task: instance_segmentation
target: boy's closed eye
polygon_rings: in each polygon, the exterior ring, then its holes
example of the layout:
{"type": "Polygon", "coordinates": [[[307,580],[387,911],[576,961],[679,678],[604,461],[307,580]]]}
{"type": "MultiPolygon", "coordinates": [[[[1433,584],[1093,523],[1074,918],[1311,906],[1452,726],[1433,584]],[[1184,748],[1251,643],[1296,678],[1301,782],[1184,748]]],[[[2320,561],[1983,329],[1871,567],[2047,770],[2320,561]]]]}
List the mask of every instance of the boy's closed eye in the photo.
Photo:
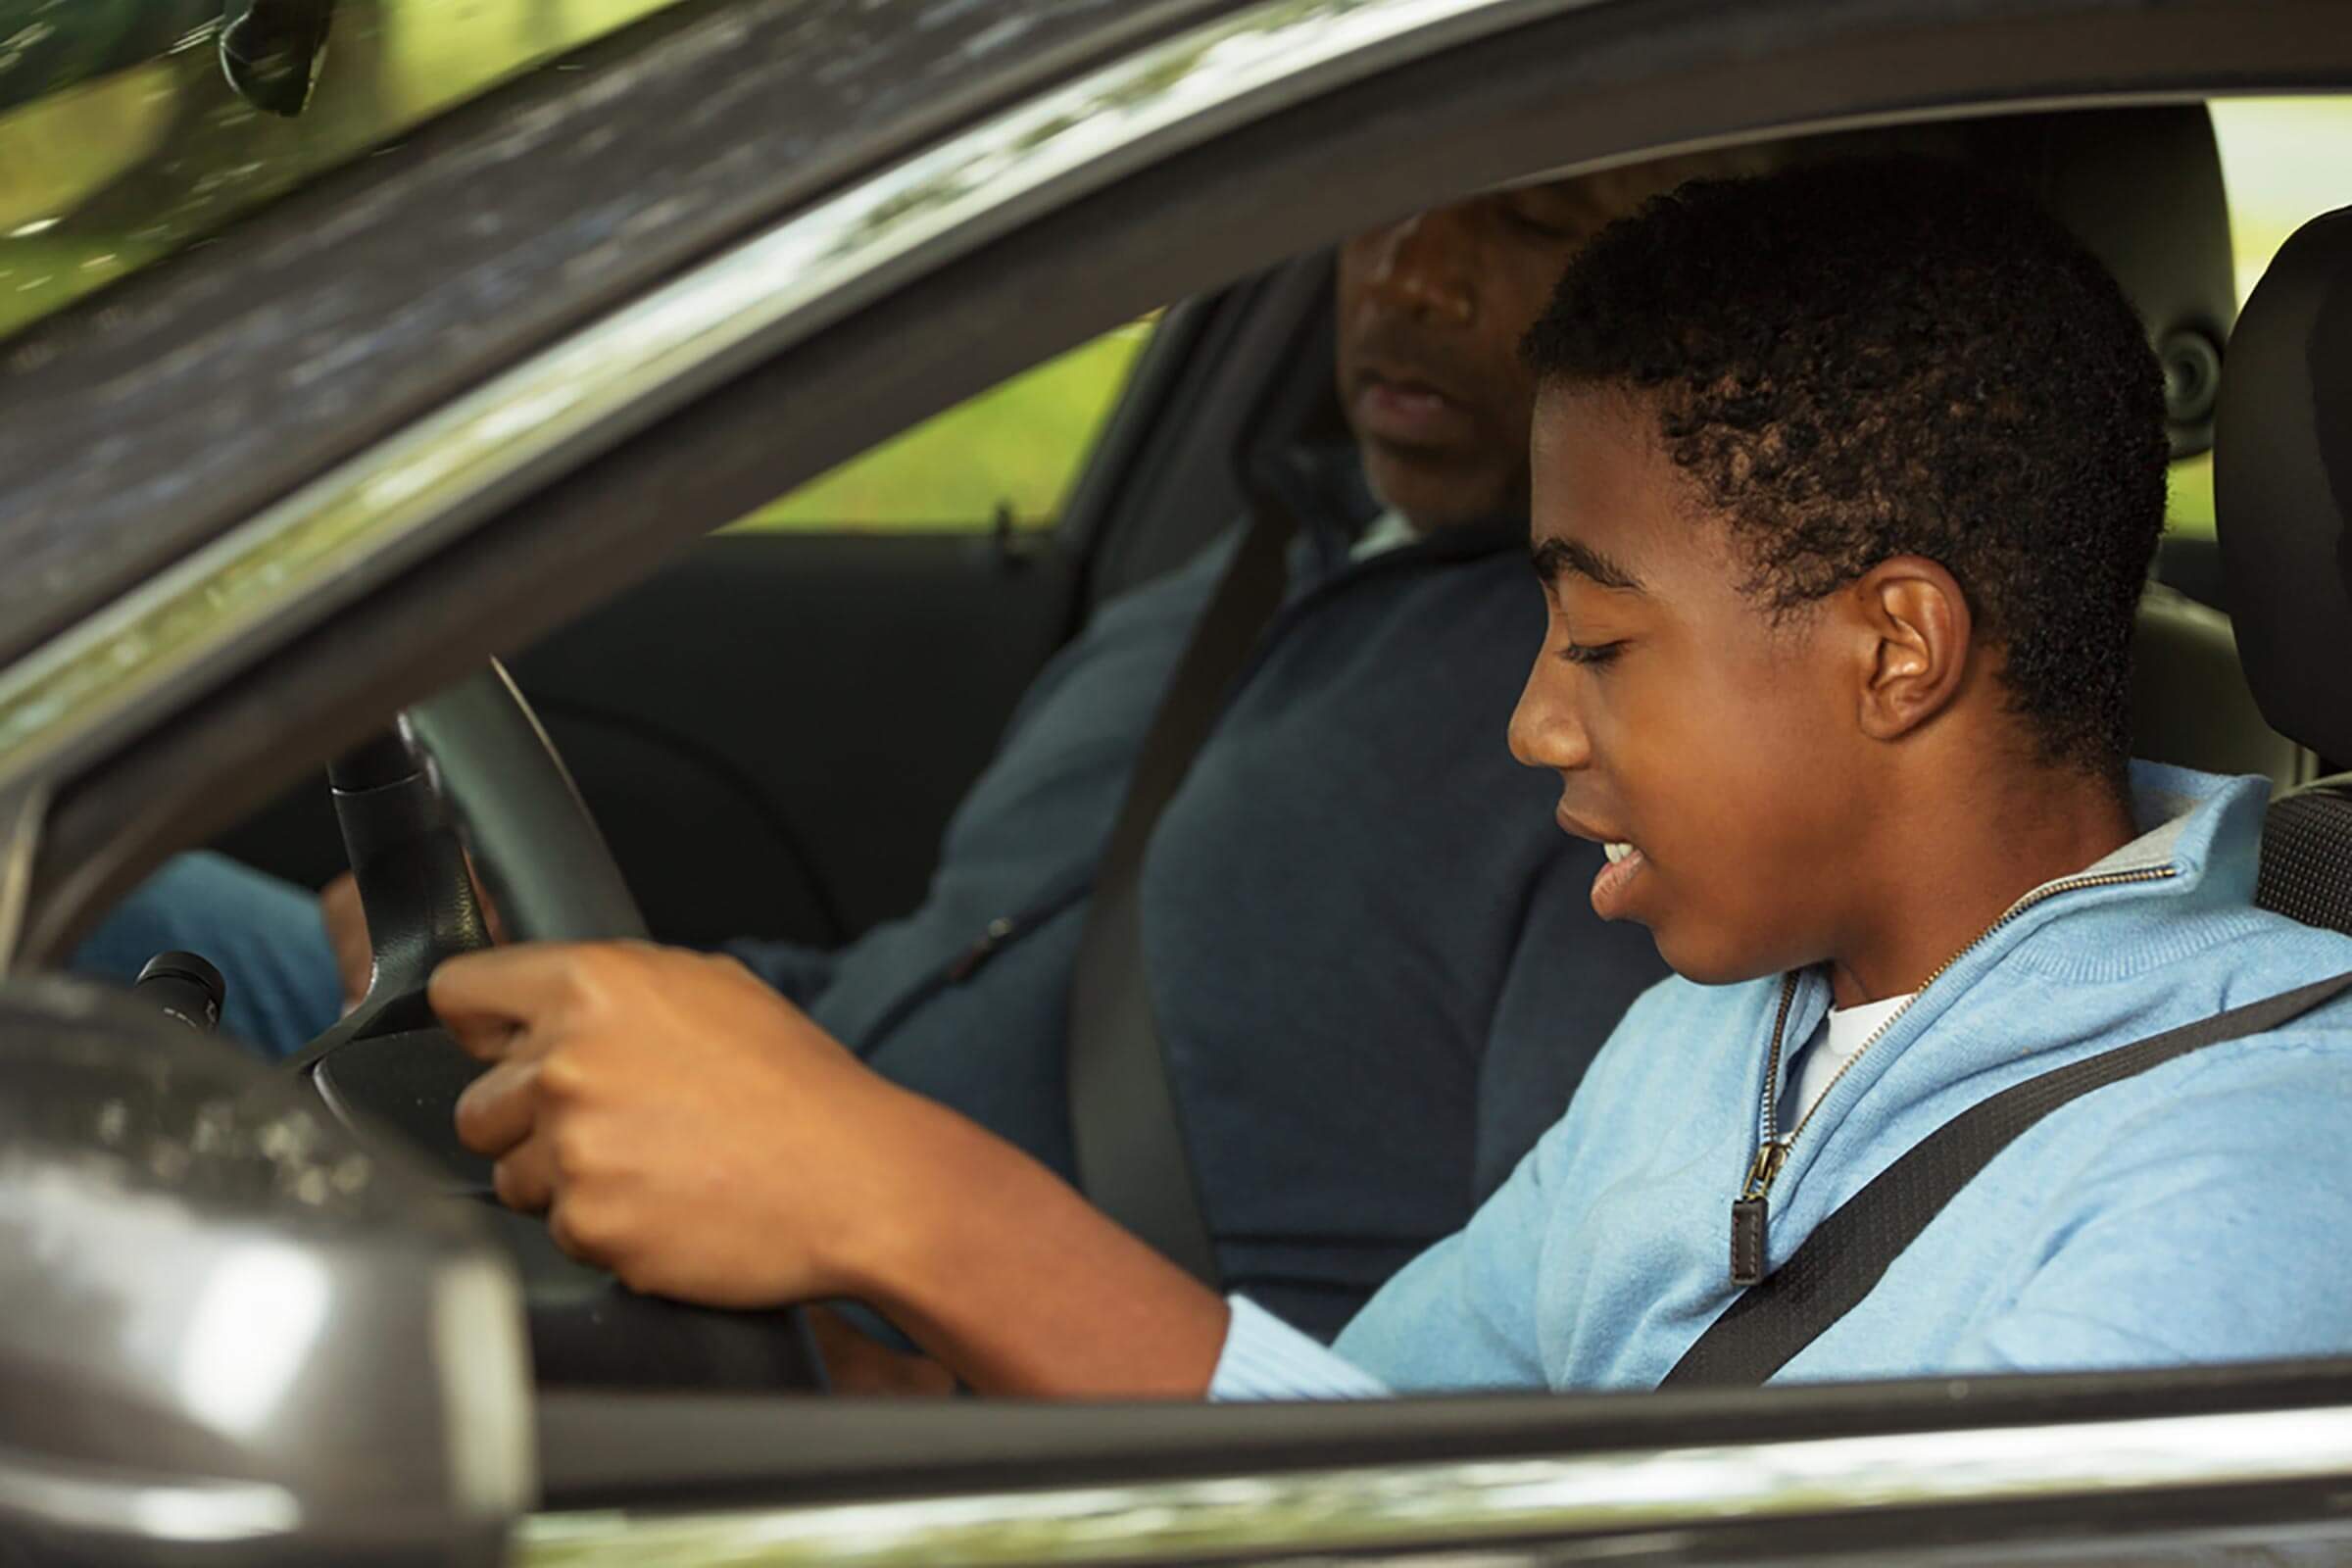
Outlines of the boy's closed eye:
{"type": "Polygon", "coordinates": [[[1618,658],[1626,646],[1625,638],[1605,642],[1592,643],[1568,642],[1558,650],[1558,657],[1569,663],[1590,667],[1606,665],[1618,658]]]}

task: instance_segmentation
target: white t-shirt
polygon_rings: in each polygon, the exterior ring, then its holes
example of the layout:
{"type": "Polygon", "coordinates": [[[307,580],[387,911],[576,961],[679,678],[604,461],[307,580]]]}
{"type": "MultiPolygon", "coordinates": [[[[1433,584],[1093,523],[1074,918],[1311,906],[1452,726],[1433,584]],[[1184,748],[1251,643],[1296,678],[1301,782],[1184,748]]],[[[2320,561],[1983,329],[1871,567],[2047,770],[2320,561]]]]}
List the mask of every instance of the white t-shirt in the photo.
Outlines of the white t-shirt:
{"type": "Polygon", "coordinates": [[[1828,1012],[1823,1030],[1818,1031],[1790,1064],[1792,1089],[1785,1090],[1778,1119],[1780,1136],[1787,1137],[1818,1102],[1839,1070],[1890,1019],[1917,995],[1908,993],[1885,1000],[1828,1012]]]}
{"type": "Polygon", "coordinates": [[[1422,535],[1404,515],[1392,509],[1383,512],[1367,525],[1350,550],[1351,561],[1361,562],[1416,541],[1422,535]]]}

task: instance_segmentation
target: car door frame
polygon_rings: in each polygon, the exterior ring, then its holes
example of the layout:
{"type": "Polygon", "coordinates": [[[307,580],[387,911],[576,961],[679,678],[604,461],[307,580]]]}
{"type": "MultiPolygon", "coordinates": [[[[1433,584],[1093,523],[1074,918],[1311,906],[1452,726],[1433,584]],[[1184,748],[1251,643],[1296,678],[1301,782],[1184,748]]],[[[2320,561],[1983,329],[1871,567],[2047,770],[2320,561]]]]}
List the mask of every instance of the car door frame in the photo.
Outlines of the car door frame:
{"type": "Polygon", "coordinates": [[[1102,1563],[1403,1561],[1571,1562],[2006,1561],[2011,1550],[2041,1560],[2149,1561],[2254,1541],[2352,1545],[2352,1366],[2337,1361],[2066,1376],[1940,1378],[1892,1383],[1663,1394],[1454,1396],[1359,1404],[1054,1406],[928,1399],[753,1401],[720,1397],[554,1394],[538,1409],[545,1507],[516,1537],[526,1546],[589,1544],[689,1567],[757,1542],[767,1561],[1102,1563]]]}
{"type": "MultiPolygon", "coordinates": [[[[1710,138],[1981,108],[2352,83],[2352,36],[2343,8],[2294,0],[2185,0],[2167,8],[2058,0],[2032,13],[1988,0],[1757,0],[1729,27],[1717,8],[1660,3],[1518,8],[1516,24],[1277,105],[1008,226],[808,335],[716,377],[521,490],[509,490],[426,557],[361,579],[333,614],[251,643],[61,769],[15,774],[14,787],[54,788],[42,848],[11,873],[29,886],[34,954],[53,954],[93,903],[175,844],[500,645],[588,602],[688,536],[906,421],[1210,273],[1295,251],[1380,213],[1530,172],[1529,136],[1551,135],[1544,162],[1579,164],[1710,138]],[[842,420],[760,446],[746,436],[795,385],[861,389],[842,420]],[[381,639],[421,624],[435,633],[427,655],[388,669],[381,639]],[[1259,181],[1249,233],[1225,227],[1237,169],[1259,181]],[[1566,60],[1583,96],[1563,105],[1561,80],[1530,83],[1528,59],[1566,60]],[[1173,258],[1153,238],[1166,223],[1202,237],[1197,257],[1173,258]],[[1070,257],[1116,279],[1078,298],[1070,257]],[[1380,163],[1380,179],[1330,164],[1335,146],[1380,163]],[[654,496],[676,509],[658,530],[645,524],[654,496]],[[1776,72],[1742,77],[1769,43],[1776,72]]],[[[862,1507],[863,1528],[929,1501],[1093,1496],[1139,1520],[1202,1479],[1259,1491],[1259,1535],[1161,1541],[1106,1552],[1099,1515],[1073,1514],[1004,1560],[1198,1560],[1200,1556],[1486,1547],[1686,1556],[1802,1555],[1808,1518],[1837,1551],[2020,1536],[2078,1546],[2089,1528],[2343,1531],[2352,1363],[2100,1378],[1949,1381],[1755,1395],[1408,1401],[1380,1411],[1102,1406],[1045,1413],[991,1406],[740,1404],[772,1433],[776,1462],[750,1481],[762,1531],[787,1528],[776,1508],[862,1507]],[[1848,1443],[1847,1490],[1788,1492],[1776,1506],[1700,1498],[1477,1528],[1438,1511],[1388,1544],[1335,1542],[1330,1526],[1374,1505],[1370,1493],[1285,1493],[1280,1478],[1420,1465],[1425,1499],[1475,1491],[1516,1462],[1566,1467],[1608,1454],[1622,1485],[1713,1455],[1736,1469],[1815,1442],[1848,1443]],[[2054,1488],[2023,1475],[1967,1497],[1886,1491],[1901,1435],[1924,1440],[1902,1476],[1926,1488],[1953,1459],[1934,1439],[2044,1432],[2035,1456],[2090,1455],[2104,1467],[2095,1483],[2054,1488]],[[975,1445],[1009,1442],[1032,1419],[1042,1434],[1017,1472],[988,1469],[975,1445]],[[870,1468],[841,1465],[861,1431],[870,1468]],[[1616,1421],[1658,1422],[1644,1442],[1616,1421]]],[[[697,1407],[648,1395],[615,1429],[624,1466],[598,1487],[560,1494],[584,1531],[701,1497],[688,1484],[654,1500],[625,1464],[656,1470],[657,1415],[697,1407]]],[[[555,1445],[568,1408],[551,1396],[544,1431],[555,1445]]],[[[820,1540],[846,1550],[838,1512],[820,1540]]]]}

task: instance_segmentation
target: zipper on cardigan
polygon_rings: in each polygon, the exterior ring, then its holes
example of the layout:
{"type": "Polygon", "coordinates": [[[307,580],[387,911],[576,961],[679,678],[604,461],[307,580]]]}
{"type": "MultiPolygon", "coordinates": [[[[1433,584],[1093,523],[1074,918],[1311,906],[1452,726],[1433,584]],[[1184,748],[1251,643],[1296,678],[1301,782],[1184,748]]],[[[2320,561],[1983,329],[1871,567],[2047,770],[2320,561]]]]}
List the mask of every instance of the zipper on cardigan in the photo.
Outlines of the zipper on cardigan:
{"type": "Polygon", "coordinates": [[[1785,977],[1770,1043],[1758,1121],[1758,1146],[1740,1193],[1732,1205],[1731,1244],[1731,1281],[1743,1287],[1760,1283],[1764,1275],[1768,1221],[1769,1190],[1787,1156],[1788,1144],[1777,1137],[1777,1098],[1786,1027],[1798,980],[1793,971],[1785,977]]]}
{"type": "Polygon", "coordinates": [[[1029,907],[991,919],[971,943],[900,997],[856,1042],[853,1049],[862,1057],[869,1054],[917,1010],[949,989],[968,982],[980,969],[1005,948],[1026,937],[1073,906],[1091,890],[1091,881],[1081,881],[1029,907]]]}
{"type": "Polygon", "coordinates": [[[964,983],[998,951],[1032,928],[1036,922],[1017,916],[1001,916],[988,922],[979,938],[899,998],[870,1027],[856,1047],[860,1056],[871,1052],[913,1013],[947,990],[964,983]]]}
{"type": "Polygon", "coordinates": [[[1936,967],[1903,1005],[1882,1023],[1837,1070],[1786,1138],[1779,1134],[1778,1102],[1785,1032],[1796,986],[1794,973],[1785,979],[1770,1047],[1760,1113],[1758,1147],[1731,1212],[1731,1284],[1743,1288],[1760,1284],[1765,1277],[1771,1191],[1793,1145],[1845,1073],[1900,1019],[1926,991],[1958,962],[2025,911],[2059,894],[2095,888],[2171,879],[2179,874],[2175,865],[2089,874],[2051,882],[2023,896],[1975,938],[1936,967]]]}
{"type": "Polygon", "coordinates": [[[1013,916],[1000,916],[990,921],[976,941],[947,965],[943,976],[949,984],[960,984],[966,981],[1004,945],[1021,931],[1021,923],[1013,916]]]}

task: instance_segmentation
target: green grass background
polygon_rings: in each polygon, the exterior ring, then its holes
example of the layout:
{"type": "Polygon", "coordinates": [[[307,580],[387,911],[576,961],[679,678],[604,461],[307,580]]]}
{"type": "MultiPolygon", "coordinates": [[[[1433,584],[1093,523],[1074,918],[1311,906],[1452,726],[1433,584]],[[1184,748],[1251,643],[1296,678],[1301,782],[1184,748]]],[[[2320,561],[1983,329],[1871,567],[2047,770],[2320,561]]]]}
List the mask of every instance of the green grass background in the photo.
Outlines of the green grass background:
{"type": "Polygon", "coordinates": [[[1052,523],[1152,325],[1145,320],[1115,330],[997,386],[854,460],[743,519],[739,528],[934,530],[993,525],[1000,507],[1009,510],[1015,526],[1038,527],[1052,523]]]}
{"type": "MultiPolygon", "coordinates": [[[[2279,247],[2311,216],[2352,203],[2352,98],[2221,100],[2211,106],[2231,212],[2232,239],[2241,303],[2279,247]]],[[[2202,457],[2173,466],[2170,527],[2177,533],[2211,535],[2215,527],[2211,457],[2202,457]]]]}

